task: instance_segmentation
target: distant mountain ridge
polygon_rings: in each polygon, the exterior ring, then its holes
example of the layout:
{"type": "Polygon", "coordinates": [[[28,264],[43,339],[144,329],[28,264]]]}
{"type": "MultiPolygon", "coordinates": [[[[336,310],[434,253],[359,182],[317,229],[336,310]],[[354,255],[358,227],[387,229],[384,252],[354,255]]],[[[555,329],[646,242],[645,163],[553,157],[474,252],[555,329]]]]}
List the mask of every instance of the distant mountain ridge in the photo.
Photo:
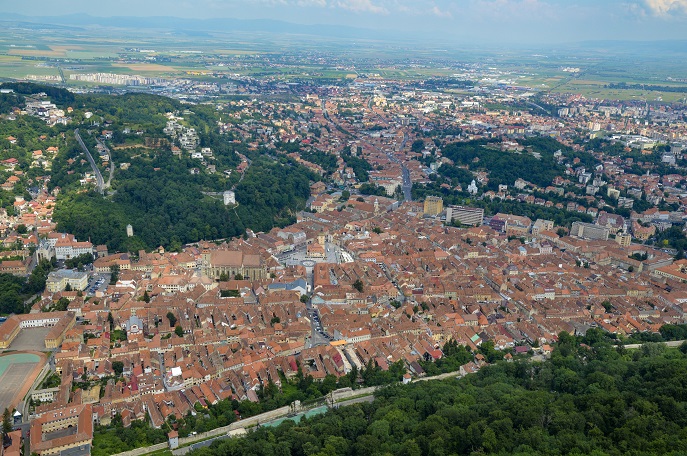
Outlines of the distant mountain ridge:
{"type": "Polygon", "coordinates": [[[576,48],[584,50],[590,50],[613,52],[619,52],[637,54],[647,54],[662,53],[661,57],[664,57],[666,53],[683,54],[687,54],[687,40],[666,40],[644,41],[612,40],[590,40],[568,45],[571,49],[576,48]]]}
{"type": "MultiPolygon", "coordinates": [[[[471,41],[467,42],[453,39],[439,32],[433,33],[405,31],[386,29],[374,29],[341,25],[315,24],[305,24],[269,19],[241,19],[231,18],[191,19],[169,16],[119,16],[105,17],[86,14],[73,14],[57,16],[29,16],[12,13],[4,13],[0,18],[0,23],[19,24],[25,27],[38,27],[48,25],[56,28],[77,30],[88,27],[105,27],[123,29],[135,29],[168,30],[180,34],[195,36],[209,36],[214,32],[220,33],[235,32],[299,35],[350,40],[375,40],[404,46],[413,43],[419,43],[429,48],[451,46],[457,46],[461,49],[501,50],[502,46],[491,42],[471,41]]],[[[579,52],[593,52],[602,55],[610,53],[621,55],[637,55],[655,58],[668,56],[673,57],[687,54],[687,40],[665,40],[643,41],[615,40],[586,40],[566,43],[509,43],[508,48],[512,49],[550,52],[555,50],[574,53],[579,52]]]]}
{"type": "Polygon", "coordinates": [[[77,26],[81,27],[96,26],[123,28],[138,28],[169,29],[179,31],[210,32],[260,32],[298,34],[344,38],[381,39],[399,37],[399,33],[387,30],[374,30],[347,26],[318,24],[300,24],[284,21],[264,19],[251,20],[228,18],[206,19],[189,19],[167,16],[154,16],[144,17],[122,16],[103,17],[84,14],[75,14],[60,16],[28,16],[17,14],[4,14],[0,20],[4,22],[17,22],[35,24],[46,24],[64,26],[77,26]]]}

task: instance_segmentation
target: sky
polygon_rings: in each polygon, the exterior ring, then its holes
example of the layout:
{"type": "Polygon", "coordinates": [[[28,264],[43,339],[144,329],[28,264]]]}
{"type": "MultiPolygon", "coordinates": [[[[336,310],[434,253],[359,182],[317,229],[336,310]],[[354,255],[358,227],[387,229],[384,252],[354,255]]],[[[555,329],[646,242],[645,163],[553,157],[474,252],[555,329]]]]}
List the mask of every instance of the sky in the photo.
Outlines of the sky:
{"type": "Polygon", "coordinates": [[[89,0],[30,0],[22,2],[0,0],[0,13],[15,13],[30,16],[46,16],[82,13],[98,16],[168,16],[203,19],[208,18],[275,19],[302,24],[340,25],[406,33],[413,36],[428,36],[454,42],[516,43],[531,44],[569,43],[590,40],[662,40],[687,39],[687,0],[229,0],[118,0],[114,3],[89,0]]]}

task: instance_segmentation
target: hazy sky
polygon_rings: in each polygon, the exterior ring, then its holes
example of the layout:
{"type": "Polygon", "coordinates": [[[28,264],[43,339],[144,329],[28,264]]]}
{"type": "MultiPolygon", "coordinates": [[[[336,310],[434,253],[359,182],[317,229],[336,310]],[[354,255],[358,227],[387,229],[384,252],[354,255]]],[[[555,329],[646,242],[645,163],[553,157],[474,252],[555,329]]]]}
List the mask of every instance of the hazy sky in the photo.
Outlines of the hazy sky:
{"type": "Polygon", "coordinates": [[[168,16],[202,18],[276,19],[305,24],[332,24],[405,31],[415,35],[440,33],[448,39],[457,40],[500,42],[569,42],[590,39],[629,39],[642,40],[687,39],[687,0],[398,0],[117,0],[113,3],[88,0],[36,0],[22,1],[0,0],[0,12],[38,16],[83,13],[100,16],[168,16]]]}

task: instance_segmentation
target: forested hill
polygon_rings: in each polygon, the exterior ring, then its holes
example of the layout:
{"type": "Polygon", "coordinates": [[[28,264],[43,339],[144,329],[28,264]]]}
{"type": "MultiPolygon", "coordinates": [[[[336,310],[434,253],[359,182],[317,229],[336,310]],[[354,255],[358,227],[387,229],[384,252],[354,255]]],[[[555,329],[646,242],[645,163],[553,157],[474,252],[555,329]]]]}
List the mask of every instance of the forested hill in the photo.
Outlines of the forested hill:
{"type": "MultiPolygon", "coordinates": [[[[230,117],[225,110],[230,107],[211,104],[189,105],[169,98],[147,94],[108,95],[94,94],[73,94],[63,89],[28,83],[12,83],[1,86],[15,92],[3,95],[0,105],[4,113],[42,94],[40,100],[48,100],[69,113],[70,124],[48,127],[35,117],[25,116],[14,122],[5,121],[6,131],[0,128],[3,137],[13,135],[19,139],[17,147],[6,145],[7,155],[18,158],[20,168],[29,170],[31,151],[46,145],[36,140],[41,135],[53,136],[59,134],[59,151],[49,167],[48,191],[60,190],[54,216],[60,231],[68,232],[83,240],[89,239],[95,244],[107,244],[111,251],[149,250],[161,245],[174,251],[186,243],[242,235],[247,228],[257,231],[266,231],[277,225],[285,225],[295,221],[295,213],[305,208],[310,182],[319,177],[284,154],[258,146],[248,148],[247,143],[256,141],[248,129],[235,128],[221,135],[217,122],[230,117]],[[84,185],[84,176],[94,173],[73,133],[78,128],[106,183],[109,179],[111,164],[114,168],[111,184],[102,195],[95,190],[93,183],[84,185]],[[224,206],[221,192],[235,190],[236,205],[224,206]],[[182,136],[195,134],[195,147],[183,147],[182,136]],[[126,237],[127,224],[133,225],[134,237],[126,237]],[[107,151],[98,152],[99,142],[109,147],[107,151]]],[[[14,195],[0,195],[0,203],[11,204],[14,195]]],[[[23,187],[17,186],[15,193],[28,195],[23,187]]],[[[33,174],[47,172],[39,168],[30,168],[33,174]]]]}
{"type": "Polygon", "coordinates": [[[502,362],[459,380],[420,382],[404,386],[398,385],[381,390],[373,403],[342,408],[299,422],[286,421],[277,428],[261,427],[244,438],[224,440],[190,454],[195,456],[222,455],[316,455],[363,456],[386,455],[598,455],[681,455],[687,452],[687,344],[679,350],[651,343],[636,351],[619,351],[607,344],[593,329],[585,340],[563,334],[551,360],[542,364],[528,361],[502,362]]]}
{"type": "Polygon", "coordinates": [[[229,188],[229,184],[223,185],[218,177],[189,174],[188,169],[190,160],[165,155],[142,161],[119,174],[115,182],[115,194],[105,198],[95,192],[70,192],[59,197],[55,215],[59,229],[75,234],[79,239],[88,239],[97,244],[102,243],[114,250],[126,250],[149,249],[159,245],[176,250],[183,244],[204,239],[217,239],[242,235],[246,228],[261,231],[270,230],[273,226],[293,223],[296,211],[304,208],[309,192],[310,172],[295,163],[258,155],[242,181],[235,187],[237,206],[225,206],[221,200],[204,195],[202,191],[219,192],[229,188]],[[126,224],[132,224],[135,236],[126,239],[126,224]]]}

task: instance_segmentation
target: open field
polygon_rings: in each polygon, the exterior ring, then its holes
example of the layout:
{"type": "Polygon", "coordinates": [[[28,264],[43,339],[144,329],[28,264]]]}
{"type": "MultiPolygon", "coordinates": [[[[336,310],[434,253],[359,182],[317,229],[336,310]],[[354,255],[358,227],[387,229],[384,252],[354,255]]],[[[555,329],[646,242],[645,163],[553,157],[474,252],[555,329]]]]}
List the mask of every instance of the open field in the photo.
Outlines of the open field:
{"type": "MultiPolygon", "coordinates": [[[[602,81],[589,79],[574,79],[556,87],[553,91],[559,93],[578,93],[586,97],[591,98],[617,100],[636,100],[672,102],[683,100],[687,97],[687,93],[683,92],[670,92],[635,89],[619,89],[606,87],[607,83],[602,81]]],[[[670,84],[659,84],[667,86],[670,84]]]]}
{"type": "Polygon", "coordinates": [[[215,53],[221,55],[254,55],[261,54],[261,52],[257,51],[248,50],[232,49],[217,49],[212,51],[215,53]]]}
{"type": "Polygon", "coordinates": [[[0,406],[3,410],[6,407],[10,409],[14,408],[28,391],[31,385],[41,370],[46,361],[45,355],[34,353],[12,353],[5,355],[0,355],[0,406]]]}
{"type": "Polygon", "coordinates": [[[178,70],[172,67],[159,64],[141,63],[114,63],[112,68],[128,68],[136,72],[177,72],[178,70]]]}
{"type": "Polygon", "coordinates": [[[482,48],[445,43],[420,43],[402,40],[386,41],[367,38],[341,38],[300,34],[210,30],[183,32],[162,29],[43,25],[36,27],[9,24],[0,30],[0,78],[19,79],[29,76],[56,76],[60,67],[64,73],[67,86],[91,88],[93,84],[69,80],[70,74],[101,72],[152,76],[191,78],[200,81],[219,81],[210,74],[215,72],[258,77],[273,77],[285,80],[302,79],[351,79],[363,74],[410,81],[461,74],[473,80],[489,79],[556,93],[578,93],[591,98],[615,100],[678,101],[686,98],[684,93],[608,88],[609,83],[646,84],[660,86],[687,85],[676,81],[687,75],[686,51],[676,46],[666,49],[654,44],[624,46],[612,43],[563,47],[559,49],[522,49],[482,48]],[[580,73],[565,72],[568,67],[580,68],[580,73]]]}
{"type": "Polygon", "coordinates": [[[0,78],[23,78],[29,75],[58,75],[58,69],[40,61],[32,60],[22,60],[20,56],[4,55],[0,54],[0,78]]]}
{"type": "Polygon", "coordinates": [[[12,47],[8,50],[8,55],[40,57],[67,57],[69,53],[73,51],[75,52],[84,51],[83,47],[77,45],[73,46],[57,45],[41,45],[30,48],[12,47]]]}
{"type": "Polygon", "coordinates": [[[47,50],[31,49],[10,49],[8,52],[9,55],[23,56],[42,57],[66,57],[66,53],[62,51],[47,50]]]}

